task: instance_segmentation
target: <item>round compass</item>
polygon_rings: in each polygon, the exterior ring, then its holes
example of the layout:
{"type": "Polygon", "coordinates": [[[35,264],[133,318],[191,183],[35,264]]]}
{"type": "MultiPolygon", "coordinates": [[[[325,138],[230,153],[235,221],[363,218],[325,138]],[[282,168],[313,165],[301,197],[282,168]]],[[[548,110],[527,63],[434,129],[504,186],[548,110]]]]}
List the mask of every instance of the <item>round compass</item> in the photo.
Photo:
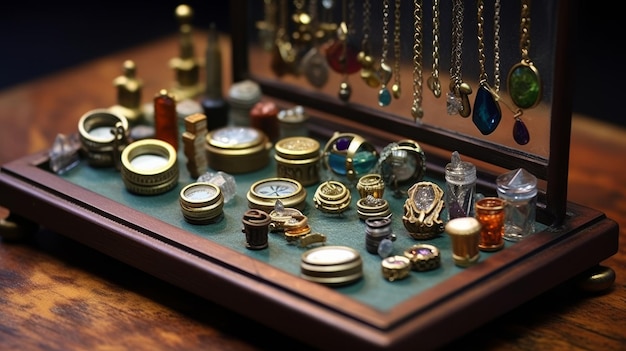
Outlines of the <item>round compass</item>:
{"type": "Polygon", "coordinates": [[[247,194],[248,204],[248,208],[259,209],[269,213],[275,208],[276,201],[280,200],[285,208],[295,208],[299,210],[303,210],[306,204],[305,200],[307,195],[305,188],[296,180],[288,178],[275,177],[263,179],[252,184],[247,194]]]}

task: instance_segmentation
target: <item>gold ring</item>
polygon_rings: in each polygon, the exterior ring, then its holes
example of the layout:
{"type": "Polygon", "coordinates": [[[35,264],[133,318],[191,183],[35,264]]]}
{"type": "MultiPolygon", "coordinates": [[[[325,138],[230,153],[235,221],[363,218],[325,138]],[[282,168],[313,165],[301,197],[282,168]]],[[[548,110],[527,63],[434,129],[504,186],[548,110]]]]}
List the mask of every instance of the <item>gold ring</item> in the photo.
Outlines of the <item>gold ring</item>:
{"type": "Polygon", "coordinates": [[[177,183],[179,175],[179,170],[176,152],[173,146],[164,141],[156,139],[143,139],[129,144],[123,151],[121,157],[122,168],[121,172],[123,180],[129,191],[146,195],[150,194],[152,195],[162,193],[167,191],[174,187],[177,183]]]}

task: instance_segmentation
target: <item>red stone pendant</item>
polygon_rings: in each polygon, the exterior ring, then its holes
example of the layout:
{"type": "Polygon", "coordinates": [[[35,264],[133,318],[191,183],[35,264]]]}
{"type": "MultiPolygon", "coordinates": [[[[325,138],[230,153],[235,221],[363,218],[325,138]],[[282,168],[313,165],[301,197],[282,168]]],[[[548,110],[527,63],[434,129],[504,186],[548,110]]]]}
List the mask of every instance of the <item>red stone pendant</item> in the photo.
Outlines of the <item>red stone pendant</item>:
{"type": "Polygon", "coordinates": [[[337,73],[346,74],[351,74],[361,71],[362,66],[358,59],[359,50],[342,40],[335,40],[326,49],[326,58],[330,67],[337,73]],[[345,46],[345,52],[343,51],[345,46]]]}

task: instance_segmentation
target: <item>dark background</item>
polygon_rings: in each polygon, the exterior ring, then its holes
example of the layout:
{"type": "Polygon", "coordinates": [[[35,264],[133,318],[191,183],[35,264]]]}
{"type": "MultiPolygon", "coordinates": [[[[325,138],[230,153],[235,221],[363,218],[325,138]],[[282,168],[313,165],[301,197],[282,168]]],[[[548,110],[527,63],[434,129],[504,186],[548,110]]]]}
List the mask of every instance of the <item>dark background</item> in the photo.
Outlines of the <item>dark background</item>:
{"type": "MultiPolygon", "coordinates": [[[[169,0],[149,1],[62,1],[50,3],[22,1],[5,2],[0,9],[0,90],[77,64],[110,53],[134,46],[139,43],[175,33],[178,27],[174,11],[181,1],[169,0]]],[[[603,3],[581,0],[579,4],[577,27],[574,34],[575,48],[575,86],[573,104],[574,112],[584,114],[621,126],[626,126],[626,118],[624,114],[624,92],[626,54],[623,53],[625,40],[622,34],[620,12],[603,3]]],[[[194,9],[193,26],[202,29],[207,29],[210,23],[215,23],[220,31],[228,31],[230,14],[228,1],[205,1],[184,1],[194,9]]]]}

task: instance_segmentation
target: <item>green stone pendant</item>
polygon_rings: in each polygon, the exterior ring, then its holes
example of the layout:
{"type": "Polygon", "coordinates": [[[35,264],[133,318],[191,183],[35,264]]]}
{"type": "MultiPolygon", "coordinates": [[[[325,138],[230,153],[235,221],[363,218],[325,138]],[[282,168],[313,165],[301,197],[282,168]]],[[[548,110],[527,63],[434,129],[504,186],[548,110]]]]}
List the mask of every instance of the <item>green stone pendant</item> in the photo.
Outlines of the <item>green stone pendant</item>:
{"type": "Polygon", "coordinates": [[[510,71],[508,77],[508,90],[512,100],[516,106],[524,109],[533,107],[537,105],[541,99],[542,91],[541,82],[538,70],[536,68],[531,62],[521,61],[521,62],[513,66],[510,71]]]}

